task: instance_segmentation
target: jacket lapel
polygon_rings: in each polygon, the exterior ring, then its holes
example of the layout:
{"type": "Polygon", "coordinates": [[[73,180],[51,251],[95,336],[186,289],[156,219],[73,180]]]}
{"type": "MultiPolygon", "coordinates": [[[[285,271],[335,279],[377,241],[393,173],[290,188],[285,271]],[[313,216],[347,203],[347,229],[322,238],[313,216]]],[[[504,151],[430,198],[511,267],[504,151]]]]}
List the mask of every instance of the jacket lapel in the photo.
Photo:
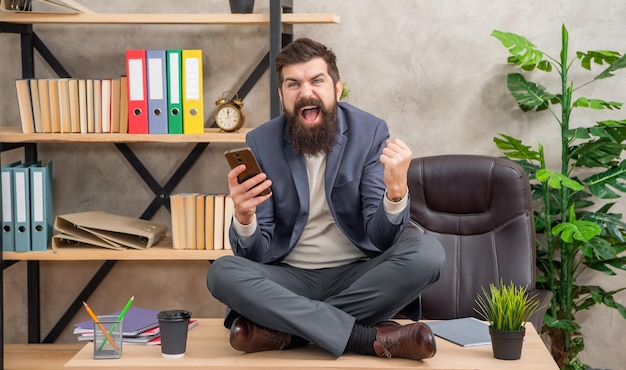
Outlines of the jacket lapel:
{"type": "MultiPolygon", "coordinates": [[[[342,110],[338,108],[337,113],[339,128],[339,133],[337,136],[337,142],[330,153],[328,153],[325,174],[325,190],[327,199],[330,200],[332,191],[334,187],[335,180],[337,176],[342,158],[346,147],[347,137],[344,133],[348,130],[342,110]]],[[[329,200],[329,205],[332,210],[332,205],[329,200]]]]}

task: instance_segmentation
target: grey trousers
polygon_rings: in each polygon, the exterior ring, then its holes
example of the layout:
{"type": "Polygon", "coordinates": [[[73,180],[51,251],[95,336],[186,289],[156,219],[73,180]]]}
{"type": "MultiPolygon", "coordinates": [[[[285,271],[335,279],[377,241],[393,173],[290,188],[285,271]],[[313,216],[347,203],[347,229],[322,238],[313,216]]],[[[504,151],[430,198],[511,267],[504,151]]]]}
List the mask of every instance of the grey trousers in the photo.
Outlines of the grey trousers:
{"type": "Polygon", "coordinates": [[[437,281],[442,273],[445,260],[444,250],[436,239],[426,235],[421,235],[402,240],[378,256],[370,259],[338,267],[314,270],[301,269],[284,264],[272,265],[261,264],[239,256],[225,256],[218,259],[210,266],[207,277],[207,286],[215,298],[229,307],[233,312],[265,327],[298,336],[315,344],[339,358],[343,353],[355,322],[368,326],[388,320],[405,306],[418,298],[421,292],[437,281]]]}

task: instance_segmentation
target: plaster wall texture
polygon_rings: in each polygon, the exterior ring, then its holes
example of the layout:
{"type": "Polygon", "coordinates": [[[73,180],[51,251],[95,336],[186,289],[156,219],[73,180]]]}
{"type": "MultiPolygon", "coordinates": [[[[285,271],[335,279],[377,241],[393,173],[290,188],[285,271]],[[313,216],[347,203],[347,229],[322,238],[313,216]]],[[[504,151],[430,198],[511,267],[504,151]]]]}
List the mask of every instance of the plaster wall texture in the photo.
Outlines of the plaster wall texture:
{"type": "MultiPolygon", "coordinates": [[[[626,37],[626,3],[620,0],[592,2],[577,0],[529,1],[446,0],[423,2],[408,0],[385,2],[370,0],[294,1],[295,13],[334,13],[342,17],[339,25],[294,25],[294,37],[307,36],[325,43],[336,52],[342,77],[352,92],[347,101],[387,120],[392,136],[406,140],[416,156],[458,153],[501,155],[492,140],[501,132],[521,139],[528,144],[543,143],[550,161],[555,162],[559,153],[558,128],[550,113],[522,113],[506,88],[506,74],[515,70],[506,64],[507,52],[490,34],[494,28],[523,35],[554,57],[559,57],[561,24],[567,25],[570,35],[570,51],[620,50],[626,37]]],[[[114,77],[124,73],[124,53],[126,49],[175,48],[204,50],[205,118],[211,118],[215,101],[223,91],[236,89],[267,51],[269,30],[262,26],[128,25],[37,25],[34,30],[74,78],[114,77]]],[[[38,158],[54,161],[54,213],[60,214],[99,209],[138,218],[154,196],[111,144],[40,144],[38,158]]],[[[136,295],[135,306],[161,309],[180,308],[190,309],[195,317],[221,317],[225,308],[210,296],[204,283],[209,262],[119,262],[88,302],[101,313],[119,309],[131,295],[136,295]]],[[[42,339],[99,267],[99,262],[42,262],[41,267],[42,339]]],[[[626,354],[613,344],[626,334],[626,322],[619,314],[602,306],[579,315],[587,346],[580,359],[596,367],[620,369],[626,361],[626,354]]],[[[97,12],[122,13],[228,13],[227,0],[81,1],[97,12]]],[[[6,343],[27,342],[25,263],[19,263],[4,271],[4,329],[6,343]]],[[[174,192],[227,192],[227,167],[221,153],[239,144],[211,144],[174,192]]],[[[19,125],[13,80],[20,76],[19,35],[0,33],[0,109],[3,125],[19,125]]],[[[161,184],[167,181],[192,144],[146,144],[131,146],[161,184]]],[[[255,127],[269,119],[269,76],[268,72],[245,99],[249,127],[255,127]]],[[[626,74],[619,75],[586,88],[580,91],[583,96],[626,102],[626,74]]],[[[623,112],[577,112],[573,124],[583,126],[600,119],[624,119],[623,112]]],[[[586,279],[610,289],[626,285],[624,273],[612,278],[590,274],[586,279]]],[[[36,54],[36,77],[54,77],[53,71],[36,54]]],[[[532,77],[550,89],[557,87],[558,81],[535,72],[532,77]]],[[[169,213],[161,209],[153,219],[170,225],[169,213]]],[[[66,329],[58,342],[74,342],[71,326],[66,329]]],[[[268,12],[267,2],[258,0],[254,12],[268,12]]],[[[20,153],[2,153],[4,164],[20,153]]],[[[573,75],[578,84],[593,75],[573,75]]],[[[88,318],[82,310],[72,321],[77,322],[88,318]]],[[[617,301],[626,304],[625,293],[616,294],[617,301]]]]}

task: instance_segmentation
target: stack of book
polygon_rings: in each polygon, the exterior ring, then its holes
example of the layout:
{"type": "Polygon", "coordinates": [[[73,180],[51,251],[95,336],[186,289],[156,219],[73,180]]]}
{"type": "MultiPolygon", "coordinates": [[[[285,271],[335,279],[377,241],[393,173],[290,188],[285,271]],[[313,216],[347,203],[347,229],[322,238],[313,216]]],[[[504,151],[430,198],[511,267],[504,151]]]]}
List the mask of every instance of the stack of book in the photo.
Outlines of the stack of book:
{"type": "MultiPolygon", "coordinates": [[[[130,307],[126,313],[122,322],[123,338],[123,343],[135,344],[156,345],[161,344],[160,339],[160,333],[157,316],[160,311],[149,309],[130,307]]],[[[94,334],[94,324],[93,320],[88,320],[74,324],[74,333],[79,341],[92,341],[94,334]]],[[[198,322],[195,318],[189,321],[188,330],[198,325],[198,322]]],[[[115,316],[119,315],[119,312],[109,314],[115,316]]]]}
{"type": "Polygon", "coordinates": [[[94,79],[77,79],[71,78],[49,79],[22,79],[16,80],[16,87],[22,130],[25,133],[126,133],[128,129],[128,109],[126,76],[116,78],[94,79]]]}
{"type": "Polygon", "coordinates": [[[173,249],[231,249],[228,233],[234,210],[234,204],[232,198],[227,194],[178,193],[170,196],[170,200],[172,223],[172,235],[173,249]]]}

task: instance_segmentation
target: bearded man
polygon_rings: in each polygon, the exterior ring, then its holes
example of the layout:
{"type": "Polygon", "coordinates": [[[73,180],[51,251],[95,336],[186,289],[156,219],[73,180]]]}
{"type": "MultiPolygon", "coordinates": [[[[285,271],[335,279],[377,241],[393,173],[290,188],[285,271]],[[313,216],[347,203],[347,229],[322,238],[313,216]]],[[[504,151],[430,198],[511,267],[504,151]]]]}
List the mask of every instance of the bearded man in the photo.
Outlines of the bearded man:
{"type": "Polygon", "coordinates": [[[423,360],[436,354],[435,338],[427,325],[419,322],[402,325],[390,320],[399,310],[413,320],[420,319],[419,297],[421,293],[439,279],[445,260],[443,249],[434,238],[417,233],[410,227],[407,173],[413,152],[399,139],[390,140],[386,122],[339,100],[343,88],[333,51],[318,42],[303,37],[286,46],[277,57],[275,66],[284,114],[252,130],[246,137],[247,144],[255,154],[264,172],[239,184],[236,177],[246,168],[241,164],[228,173],[229,190],[236,206],[229,235],[234,255],[221,257],[208,270],[207,285],[213,296],[227,306],[225,326],[230,329],[230,343],[235,349],[246,352],[289,349],[312,343],[338,357],[347,352],[384,357],[396,357],[423,360]],[[259,194],[271,186],[271,194],[259,194]]]}

